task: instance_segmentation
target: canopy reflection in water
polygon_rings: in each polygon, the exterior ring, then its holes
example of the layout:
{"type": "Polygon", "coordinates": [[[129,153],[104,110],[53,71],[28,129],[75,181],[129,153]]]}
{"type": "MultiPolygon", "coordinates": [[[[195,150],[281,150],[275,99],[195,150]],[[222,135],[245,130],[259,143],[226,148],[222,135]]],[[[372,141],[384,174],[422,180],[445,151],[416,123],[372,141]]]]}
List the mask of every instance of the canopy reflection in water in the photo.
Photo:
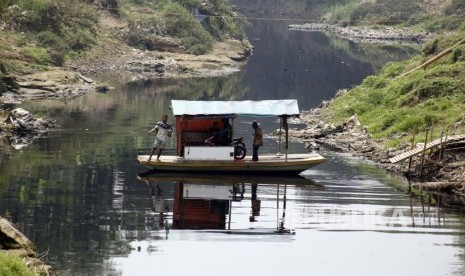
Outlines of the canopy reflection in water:
{"type": "Polygon", "coordinates": [[[171,229],[190,229],[231,234],[256,235],[279,234],[292,234],[296,233],[286,223],[286,210],[287,190],[288,186],[303,186],[307,189],[318,191],[325,188],[315,183],[310,179],[298,176],[290,177],[266,177],[250,175],[243,176],[221,175],[177,174],[159,173],[149,171],[139,174],[139,178],[145,182],[149,189],[151,195],[154,199],[154,209],[160,226],[167,227],[167,218],[171,216],[172,222],[171,229]],[[164,206],[163,189],[175,184],[175,191],[171,206],[164,206]],[[267,201],[263,209],[262,202],[262,193],[267,201]],[[232,217],[237,215],[237,219],[232,217]],[[270,219],[271,215],[275,219],[270,219]]]}

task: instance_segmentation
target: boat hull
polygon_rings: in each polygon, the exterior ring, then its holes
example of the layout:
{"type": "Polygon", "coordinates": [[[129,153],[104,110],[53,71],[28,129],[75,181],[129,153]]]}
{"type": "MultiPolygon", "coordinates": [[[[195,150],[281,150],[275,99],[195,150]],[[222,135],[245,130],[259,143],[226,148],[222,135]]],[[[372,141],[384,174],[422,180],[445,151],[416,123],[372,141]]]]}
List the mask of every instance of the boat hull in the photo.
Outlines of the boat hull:
{"type": "Polygon", "coordinates": [[[148,166],[155,170],[161,171],[182,172],[198,172],[203,173],[208,172],[253,173],[298,173],[324,162],[325,158],[318,154],[313,153],[307,154],[289,154],[286,160],[286,156],[268,155],[260,156],[260,161],[255,162],[250,159],[229,161],[201,160],[184,160],[183,158],[175,156],[162,156],[159,162],[153,159],[148,163],[148,155],[139,155],[138,159],[141,164],[148,166]]]}

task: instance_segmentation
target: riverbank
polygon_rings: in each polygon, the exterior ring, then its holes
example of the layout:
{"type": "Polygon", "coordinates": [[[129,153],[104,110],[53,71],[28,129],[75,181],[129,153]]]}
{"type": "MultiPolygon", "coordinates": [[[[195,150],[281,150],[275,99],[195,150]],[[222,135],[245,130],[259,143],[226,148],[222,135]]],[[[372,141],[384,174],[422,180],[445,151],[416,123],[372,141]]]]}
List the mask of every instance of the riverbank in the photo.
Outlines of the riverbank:
{"type": "Polygon", "coordinates": [[[220,42],[216,42],[212,51],[204,55],[195,55],[183,53],[145,51],[132,48],[124,44],[119,44],[115,42],[99,44],[84,57],[73,60],[66,64],[66,68],[56,67],[46,70],[23,75],[19,75],[15,77],[17,89],[3,93],[0,97],[0,138],[6,139],[7,143],[18,149],[25,147],[38,137],[44,135],[53,128],[57,127],[53,120],[44,118],[38,121],[47,123],[38,127],[34,126],[25,130],[7,121],[11,110],[25,101],[31,101],[45,99],[59,100],[63,101],[79,97],[85,94],[100,91],[104,92],[111,88],[111,84],[105,84],[94,81],[91,77],[96,74],[107,73],[118,74],[133,80],[160,78],[171,78],[214,77],[227,75],[241,70],[252,51],[252,46],[246,41],[239,41],[230,39],[220,42]]]}
{"type": "Polygon", "coordinates": [[[16,87],[0,95],[0,107],[8,105],[16,105],[26,101],[45,99],[65,100],[75,98],[91,92],[108,90],[111,85],[97,82],[91,78],[94,74],[109,72],[122,74],[133,79],[174,78],[211,77],[224,76],[240,71],[245,64],[253,49],[251,45],[247,40],[241,41],[229,39],[214,44],[213,50],[205,55],[199,55],[171,52],[146,51],[133,48],[115,41],[102,43],[96,46],[86,55],[70,61],[66,63],[65,67],[51,67],[44,71],[37,71],[26,74],[17,74],[10,76],[15,82],[16,87]]]}
{"type": "Polygon", "coordinates": [[[406,28],[395,28],[387,26],[377,26],[376,28],[362,27],[348,26],[342,27],[340,26],[322,23],[307,23],[303,24],[292,24],[288,26],[289,30],[294,31],[303,31],[316,32],[327,31],[339,38],[352,41],[358,43],[363,42],[387,44],[396,43],[412,43],[419,44],[433,39],[437,35],[425,31],[419,32],[406,28]]]}
{"type": "MultiPolygon", "coordinates": [[[[412,186],[418,189],[455,196],[455,202],[459,201],[465,206],[465,154],[465,150],[451,151],[446,151],[441,162],[427,165],[425,162],[422,172],[422,159],[420,155],[412,158],[412,164],[409,170],[408,160],[393,164],[389,159],[411,149],[411,144],[403,143],[395,148],[386,148],[387,138],[376,139],[368,132],[368,128],[361,123],[355,115],[338,124],[334,124],[331,117],[326,113],[333,100],[322,102],[319,107],[303,112],[297,122],[306,124],[306,128],[298,129],[294,128],[289,130],[290,137],[305,142],[309,150],[316,150],[322,147],[338,152],[347,153],[373,162],[376,166],[401,176],[405,176],[413,182],[412,186]]],[[[336,98],[348,92],[346,89],[338,92],[336,98]]],[[[433,156],[438,152],[428,153],[428,157],[433,156]]],[[[416,147],[420,147],[424,144],[420,143],[416,147]]]]}
{"type": "Polygon", "coordinates": [[[20,1],[13,1],[0,6],[0,105],[18,104],[24,101],[50,98],[63,100],[79,96],[93,91],[108,89],[108,85],[97,83],[88,77],[94,74],[111,71],[130,75],[134,78],[182,78],[220,76],[239,71],[252,52],[252,47],[245,36],[244,29],[248,23],[246,19],[235,12],[232,5],[223,0],[207,3],[196,2],[182,3],[170,0],[156,3],[145,0],[135,2],[117,1],[83,1],[72,0],[68,3],[52,0],[29,5],[20,1]],[[220,16],[220,19],[208,17],[210,15],[220,16]]]}
{"type": "Polygon", "coordinates": [[[14,66],[24,66],[23,70],[8,72],[4,67],[1,72],[11,83],[0,96],[0,106],[7,104],[19,104],[24,101],[43,99],[54,99],[63,100],[78,97],[90,92],[108,89],[111,84],[101,84],[89,78],[98,73],[112,72],[125,74],[134,79],[169,78],[211,77],[227,75],[241,70],[253,50],[252,46],[246,38],[240,40],[228,38],[213,42],[211,50],[204,54],[198,55],[190,53],[174,38],[167,36],[158,36],[156,43],[156,50],[144,50],[128,45],[126,39],[127,33],[130,33],[129,23],[106,12],[101,12],[99,19],[100,39],[86,51],[66,61],[62,67],[46,66],[34,66],[30,64],[23,64],[23,60],[28,59],[20,48],[13,45],[20,43],[20,39],[12,35],[6,35],[1,41],[10,47],[7,57],[11,59],[9,63],[19,63],[14,66]]]}
{"type": "Polygon", "coordinates": [[[99,73],[110,72],[119,73],[123,73],[135,79],[170,78],[213,77],[228,75],[232,73],[240,71],[247,59],[252,54],[252,46],[247,40],[241,41],[229,39],[224,41],[214,43],[212,52],[202,55],[197,55],[182,53],[163,51],[149,51],[132,48],[126,45],[115,42],[105,42],[96,46],[85,56],[78,58],[67,63],[66,67],[72,70],[78,71],[90,76],[99,73]]]}
{"type": "MultiPolygon", "coordinates": [[[[37,249],[35,245],[22,233],[10,222],[6,219],[0,216],[0,254],[4,254],[17,257],[21,259],[24,263],[24,264],[38,275],[45,276],[54,275],[51,266],[47,265],[40,259],[47,255],[45,253],[41,256],[37,253],[37,249]]],[[[12,270],[11,273],[15,273],[12,270]]]]}
{"type": "MultiPolygon", "coordinates": [[[[211,49],[202,54],[195,54],[184,45],[181,38],[164,34],[153,34],[154,25],[145,26],[139,17],[145,15],[144,10],[131,10],[131,16],[117,16],[106,11],[98,11],[98,34],[94,44],[83,51],[75,52],[60,66],[51,66],[54,48],[48,49],[36,44],[34,34],[29,34],[30,38],[18,32],[10,25],[0,25],[0,41],[3,45],[0,49],[0,58],[5,58],[0,63],[0,136],[5,144],[9,144],[18,149],[28,145],[34,139],[47,133],[51,128],[30,128],[26,131],[7,122],[9,112],[24,102],[46,99],[65,101],[93,92],[106,92],[113,84],[100,83],[93,79],[93,75],[106,74],[120,75],[131,80],[147,80],[157,78],[171,78],[175,79],[186,78],[223,76],[240,71],[252,53],[253,47],[245,37],[235,39],[225,33],[226,37],[211,41],[211,49]],[[135,33],[140,40],[151,45],[131,45],[129,36],[135,33]],[[30,45],[23,45],[26,38],[31,40],[30,45]]],[[[195,21],[198,28],[202,28],[199,22],[195,21]]]]}

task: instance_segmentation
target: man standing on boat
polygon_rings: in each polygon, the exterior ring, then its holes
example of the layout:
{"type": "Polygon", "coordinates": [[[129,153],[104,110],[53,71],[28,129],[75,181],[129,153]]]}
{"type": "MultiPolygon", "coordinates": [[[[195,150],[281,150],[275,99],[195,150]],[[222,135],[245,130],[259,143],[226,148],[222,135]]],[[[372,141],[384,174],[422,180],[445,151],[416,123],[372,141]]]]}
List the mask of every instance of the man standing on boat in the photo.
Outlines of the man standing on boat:
{"type": "Polygon", "coordinates": [[[252,124],[252,128],[254,129],[253,150],[253,154],[252,161],[259,161],[258,158],[258,151],[259,147],[263,145],[263,132],[261,128],[259,127],[257,122],[255,120],[252,124]]]}
{"type": "Polygon", "coordinates": [[[229,120],[228,118],[224,118],[222,119],[223,125],[223,130],[218,133],[218,135],[221,135],[221,145],[229,145],[232,141],[232,127],[229,122],[229,120]]]}
{"type": "Polygon", "coordinates": [[[151,159],[156,150],[158,149],[157,159],[155,160],[159,161],[163,149],[165,148],[168,138],[171,137],[172,131],[172,125],[168,124],[167,121],[168,117],[167,115],[163,115],[162,117],[162,121],[157,122],[156,126],[148,132],[148,135],[150,135],[154,132],[158,133],[157,134],[149,157],[147,162],[150,162],[151,159]]]}

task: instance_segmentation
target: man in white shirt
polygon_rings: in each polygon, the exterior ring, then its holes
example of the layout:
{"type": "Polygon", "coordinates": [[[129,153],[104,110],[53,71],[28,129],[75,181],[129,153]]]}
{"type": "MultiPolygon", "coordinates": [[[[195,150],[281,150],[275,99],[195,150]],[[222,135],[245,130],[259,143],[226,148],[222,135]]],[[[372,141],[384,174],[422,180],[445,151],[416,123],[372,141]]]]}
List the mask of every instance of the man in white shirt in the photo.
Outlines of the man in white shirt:
{"type": "Polygon", "coordinates": [[[172,131],[172,127],[171,125],[167,123],[168,116],[167,115],[163,115],[162,117],[162,121],[157,122],[156,126],[148,132],[148,135],[150,135],[154,132],[158,133],[157,134],[149,157],[147,162],[150,162],[151,159],[156,150],[158,149],[158,152],[156,161],[160,161],[159,159],[169,137],[171,137],[172,131]]]}

